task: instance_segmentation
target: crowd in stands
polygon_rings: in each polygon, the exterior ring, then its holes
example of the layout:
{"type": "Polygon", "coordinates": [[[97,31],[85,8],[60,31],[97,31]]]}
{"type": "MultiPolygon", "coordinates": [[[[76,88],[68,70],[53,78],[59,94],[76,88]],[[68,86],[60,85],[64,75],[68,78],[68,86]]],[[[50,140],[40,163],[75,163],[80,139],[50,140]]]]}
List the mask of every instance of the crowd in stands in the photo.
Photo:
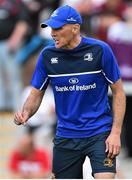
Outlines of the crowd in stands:
{"type": "MultiPolygon", "coordinates": [[[[0,0],[0,112],[5,111],[15,112],[21,105],[20,99],[23,101],[27,95],[30,88],[30,82],[38,54],[47,44],[52,43],[52,39],[50,35],[50,29],[48,28],[41,30],[40,27],[40,23],[45,19],[59,6],[66,4],[70,5],[77,9],[82,16],[83,20],[81,31],[83,35],[99,39],[109,43],[117,58],[120,68],[123,81],[131,83],[131,90],[132,88],[132,0],[0,0]]],[[[40,134],[44,137],[41,132],[47,132],[47,134],[55,128],[56,121],[53,97],[50,87],[47,91],[47,101],[45,97],[45,103],[42,102],[40,109],[36,115],[29,122],[26,126],[27,135],[20,140],[18,149],[11,155],[10,164],[10,168],[13,177],[22,178],[47,178],[51,168],[48,158],[50,159],[46,153],[34,149],[33,136],[35,132],[40,139],[40,134]],[[31,151],[34,153],[43,153],[45,159],[38,159],[38,160],[28,156],[29,159],[26,158],[28,151],[32,155],[31,151]],[[26,172],[24,163],[28,165],[29,161],[31,164],[26,172]],[[32,171],[32,166],[36,171],[38,176],[37,177],[33,174],[35,170],[32,171]],[[28,147],[25,154],[25,147],[28,147]],[[44,162],[36,162],[40,160],[44,162]]],[[[132,129],[131,113],[132,101],[132,93],[128,95],[126,91],[127,99],[127,108],[124,126],[124,136],[126,137],[125,144],[127,152],[127,156],[132,157],[131,129],[132,129]]],[[[35,155],[36,159],[37,155],[35,155]]]]}

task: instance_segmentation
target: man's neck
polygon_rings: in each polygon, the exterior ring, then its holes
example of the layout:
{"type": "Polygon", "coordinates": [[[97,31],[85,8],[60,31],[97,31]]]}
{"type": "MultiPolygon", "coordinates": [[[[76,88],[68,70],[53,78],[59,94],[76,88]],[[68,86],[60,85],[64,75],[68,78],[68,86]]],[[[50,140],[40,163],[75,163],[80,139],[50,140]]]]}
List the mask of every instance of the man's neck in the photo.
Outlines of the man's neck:
{"type": "Polygon", "coordinates": [[[81,38],[80,34],[76,36],[72,39],[72,40],[70,44],[66,49],[73,49],[77,47],[80,43],[81,42],[81,38]]]}

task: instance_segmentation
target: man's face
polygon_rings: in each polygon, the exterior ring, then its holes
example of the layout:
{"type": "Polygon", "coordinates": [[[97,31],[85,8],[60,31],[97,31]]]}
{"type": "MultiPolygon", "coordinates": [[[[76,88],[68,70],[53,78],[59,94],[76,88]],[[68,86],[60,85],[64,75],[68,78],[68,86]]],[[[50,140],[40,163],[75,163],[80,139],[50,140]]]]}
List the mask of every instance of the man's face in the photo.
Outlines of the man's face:
{"type": "Polygon", "coordinates": [[[76,24],[67,24],[61,27],[62,28],[54,29],[52,27],[51,31],[51,35],[55,42],[55,44],[56,48],[60,48],[69,49],[74,48],[72,47],[76,34],[76,24]]]}

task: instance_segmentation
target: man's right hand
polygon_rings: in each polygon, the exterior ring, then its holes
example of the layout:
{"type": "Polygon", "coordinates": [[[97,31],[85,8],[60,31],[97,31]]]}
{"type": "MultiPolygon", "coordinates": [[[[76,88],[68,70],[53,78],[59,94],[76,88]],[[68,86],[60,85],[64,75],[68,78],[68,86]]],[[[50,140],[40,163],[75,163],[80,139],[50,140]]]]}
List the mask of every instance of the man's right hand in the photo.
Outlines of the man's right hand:
{"type": "Polygon", "coordinates": [[[20,112],[16,112],[14,116],[14,123],[17,125],[25,125],[28,119],[28,118],[27,114],[20,112]]]}
{"type": "Polygon", "coordinates": [[[23,109],[15,113],[14,118],[14,123],[17,125],[25,125],[29,118],[33,116],[35,114],[39,107],[42,101],[43,96],[45,91],[42,91],[32,87],[31,90],[31,91],[24,104],[22,108],[23,109]]]}

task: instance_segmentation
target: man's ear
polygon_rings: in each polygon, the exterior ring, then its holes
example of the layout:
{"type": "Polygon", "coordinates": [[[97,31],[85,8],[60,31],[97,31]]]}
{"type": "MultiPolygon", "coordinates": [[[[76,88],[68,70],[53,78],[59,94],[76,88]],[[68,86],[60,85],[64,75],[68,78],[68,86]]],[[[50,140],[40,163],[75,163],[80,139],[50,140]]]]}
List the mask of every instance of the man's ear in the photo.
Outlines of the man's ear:
{"type": "Polygon", "coordinates": [[[80,31],[80,25],[78,24],[74,24],[73,27],[72,32],[76,34],[80,31]]]}

